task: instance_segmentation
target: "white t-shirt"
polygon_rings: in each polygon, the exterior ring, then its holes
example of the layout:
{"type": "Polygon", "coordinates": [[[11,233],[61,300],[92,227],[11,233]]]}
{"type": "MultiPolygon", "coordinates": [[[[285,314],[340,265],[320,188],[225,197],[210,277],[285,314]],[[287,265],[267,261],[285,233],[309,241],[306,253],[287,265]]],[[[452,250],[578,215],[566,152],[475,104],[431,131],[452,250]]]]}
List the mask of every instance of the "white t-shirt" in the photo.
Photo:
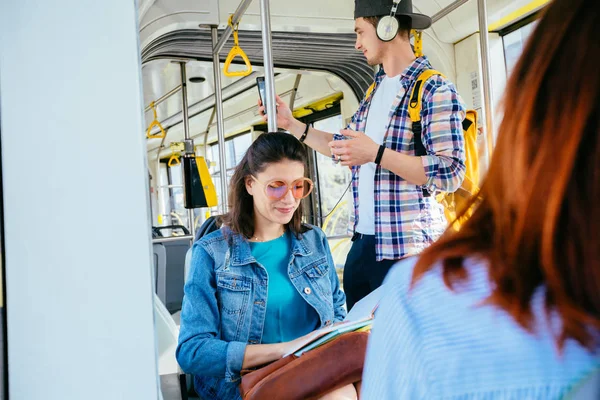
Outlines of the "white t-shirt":
{"type": "MultiPolygon", "coordinates": [[[[375,141],[378,145],[383,144],[386,128],[390,121],[389,115],[396,96],[402,89],[402,85],[400,79],[401,75],[391,78],[385,76],[375,92],[371,101],[366,122],[365,134],[375,141]]],[[[364,234],[375,235],[374,206],[374,178],[376,167],[376,163],[370,162],[361,166],[359,172],[358,199],[359,199],[357,232],[364,234]]]]}

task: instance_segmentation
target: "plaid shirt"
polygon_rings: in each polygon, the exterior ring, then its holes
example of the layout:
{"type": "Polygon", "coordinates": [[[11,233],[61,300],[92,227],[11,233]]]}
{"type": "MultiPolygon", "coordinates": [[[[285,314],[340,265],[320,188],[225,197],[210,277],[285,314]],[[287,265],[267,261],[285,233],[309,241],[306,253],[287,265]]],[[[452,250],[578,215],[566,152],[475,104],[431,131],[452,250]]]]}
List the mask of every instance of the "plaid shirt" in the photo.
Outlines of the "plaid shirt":
{"type": "MultiPolygon", "coordinates": [[[[374,185],[376,259],[399,259],[405,256],[419,253],[443,233],[447,225],[443,208],[435,199],[435,191],[454,192],[461,186],[466,171],[462,123],[465,116],[465,107],[453,84],[443,77],[436,75],[427,80],[424,86],[421,120],[423,128],[422,140],[427,152],[426,156],[421,157],[427,180],[424,186],[418,186],[410,183],[390,171],[377,166],[374,185]],[[432,195],[428,197],[423,196],[422,187],[426,187],[432,195]]],[[[388,125],[384,139],[385,146],[394,151],[413,156],[415,155],[412,126],[408,111],[408,98],[417,78],[422,71],[432,68],[426,57],[418,57],[401,75],[402,89],[397,95],[390,112],[388,125]]],[[[371,99],[385,75],[382,67],[375,76],[375,89],[362,101],[347,128],[364,133],[371,99]]],[[[360,166],[354,166],[353,173],[354,218],[351,222],[353,232],[358,221],[358,183],[360,166]]],[[[335,140],[345,139],[342,135],[336,134],[335,140]]]]}

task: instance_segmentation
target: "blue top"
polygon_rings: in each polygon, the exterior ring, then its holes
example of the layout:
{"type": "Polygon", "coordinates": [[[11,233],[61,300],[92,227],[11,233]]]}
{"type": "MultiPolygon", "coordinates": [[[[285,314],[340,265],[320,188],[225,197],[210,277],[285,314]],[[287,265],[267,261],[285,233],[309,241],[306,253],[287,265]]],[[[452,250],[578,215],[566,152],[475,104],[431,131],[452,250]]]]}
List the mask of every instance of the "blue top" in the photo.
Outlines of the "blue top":
{"type": "Polygon", "coordinates": [[[280,238],[266,242],[250,242],[251,252],[257,262],[266,269],[268,277],[268,288],[266,313],[262,339],[263,344],[286,342],[293,340],[315,330],[319,325],[319,317],[315,310],[301,296],[292,283],[288,275],[288,266],[291,255],[291,240],[289,230],[280,238]]]}
{"type": "Polygon", "coordinates": [[[471,259],[464,262],[470,280],[455,286],[456,292],[450,291],[443,283],[440,265],[426,273],[409,292],[415,257],[397,264],[386,279],[383,297],[377,312],[368,348],[363,381],[362,399],[420,399],[477,400],[512,399],[545,400],[560,399],[573,386],[592,371],[599,363],[600,359],[572,340],[566,341],[562,356],[558,353],[555,339],[549,326],[560,327],[560,320],[555,313],[548,323],[544,309],[545,290],[541,287],[532,298],[532,311],[535,318],[533,333],[526,332],[506,311],[493,306],[480,304],[491,294],[487,263],[471,259]]]}
{"type": "MultiPolygon", "coordinates": [[[[219,399],[239,399],[240,373],[247,344],[261,344],[266,315],[269,276],[266,269],[255,260],[248,240],[224,227],[203,237],[193,245],[190,269],[184,290],[179,340],[176,352],[177,361],[184,372],[194,375],[194,386],[200,397],[206,400],[219,399]]],[[[315,310],[319,320],[318,327],[325,327],[344,319],[346,312],[344,308],[345,296],[341,290],[327,240],[322,230],[308,225],[307,230],[298,238],[294,235],[290,235],[291,254],[287,269],[288,279],[307,305],[315,310]]]]}

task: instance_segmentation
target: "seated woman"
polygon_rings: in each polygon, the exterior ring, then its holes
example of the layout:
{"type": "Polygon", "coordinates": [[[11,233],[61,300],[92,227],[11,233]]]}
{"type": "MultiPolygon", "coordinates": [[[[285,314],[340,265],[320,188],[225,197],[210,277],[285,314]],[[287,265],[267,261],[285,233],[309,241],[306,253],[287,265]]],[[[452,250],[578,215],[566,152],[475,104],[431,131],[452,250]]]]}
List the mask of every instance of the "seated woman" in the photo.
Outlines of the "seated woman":
{"type": "MultiPolygon", "coordinates": [[[[319,228],[303,224],[300,203],[312,191],[312,182],[304,176],[306,159],[304,146],[291,135],[284,133],[268,133],[258,137],[250,147],[231,178],[229,198],[231,211],[223,217],[221,229],[206,236],[194,244],[190,272],[185,288],[181,317],[181,329],[176,355],[182,370],[195,376],[195,389],[202,399],[239,399],[240,370],[262,365],[281,358],[295,341],[314,330],[343,320],[345,316],[345,296],[341,290],[326,237],[319,228]]],[[[327,398],[356,398],[355,386],[349,385],[329,394],[327,398]]]]}
{"type": "Polygon", "coordinates": [[[496,149],[474,213],[459,232],[447,234],[422,253],[418,259],[408,259],[394,267],[384,286],[384,294],[376,316],[367,352],[362,394],[364,399],[559,399],[598,368],[600,360],[600,205],[600,77],[597,64],[600,54],[600,8],[595,0],[555,0],[546,8],[507,86],[504,120],[499,130],[496,149]]]}

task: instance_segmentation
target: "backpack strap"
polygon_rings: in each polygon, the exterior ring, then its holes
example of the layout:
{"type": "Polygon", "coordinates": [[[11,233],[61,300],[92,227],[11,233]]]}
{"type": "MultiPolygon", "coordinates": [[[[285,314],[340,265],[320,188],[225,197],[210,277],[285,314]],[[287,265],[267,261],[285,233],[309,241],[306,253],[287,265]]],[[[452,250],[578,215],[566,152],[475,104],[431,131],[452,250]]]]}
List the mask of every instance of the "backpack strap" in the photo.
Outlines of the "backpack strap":
{"type": "Polygon", "coordinates": [[[408,111],[412,124],[412,128],[414,136],[415,148],[415,156],[423,156],[427,154],[421,138],[422,130],[421,118],[422,100],[425,82],[434,75],[439,75],[443,77],[445,76],[441,73],[433,69],[429,69],[424,71],[418,76],[415,84],[412,90],[409,102],[408,111]]]}
{"type": "MultiPolygon", "coordinates": [[[[438,71],[431,69],[426,69],[417,78],[416,82],[413,87],[410,98],[408,108],[409,115],[412,123],[412,127],[415,152],[415,156],[424,156],[428,154],[422,141],[422,125],[421,120],[422,100],[425,82],[434,75],[439,75],[443,77],[445,76],[438,71]]],[[[431,194],[423,187],[423,195],[428,198],[431,194]]]]}
{"type": "Polygon", "coordinates": [[[374,81],[369,87],[366,92],[364,96],[364,101],[368,100],[372,94],[375,88],[376,83],[374,81]]]}

